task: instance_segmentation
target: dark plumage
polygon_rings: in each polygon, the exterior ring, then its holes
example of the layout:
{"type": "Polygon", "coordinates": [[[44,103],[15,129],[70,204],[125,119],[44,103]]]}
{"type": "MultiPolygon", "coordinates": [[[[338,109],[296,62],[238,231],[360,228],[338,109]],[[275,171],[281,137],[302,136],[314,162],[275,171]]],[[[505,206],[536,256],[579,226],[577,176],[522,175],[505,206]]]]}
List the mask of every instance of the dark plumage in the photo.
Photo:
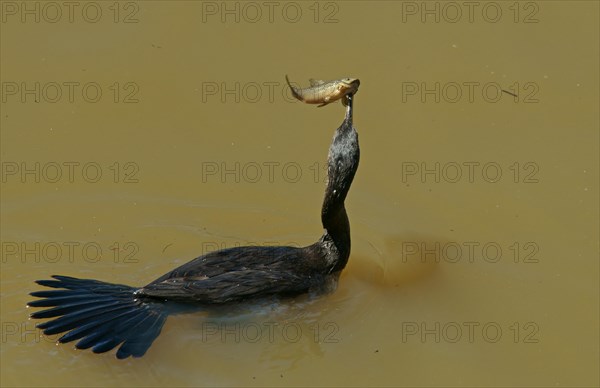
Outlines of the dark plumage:
{"type": "Polygon", "coordinates": [[[117,358],[140,357],[145,353],[158,335],[173,305],[188,304],[207,307],[272,295],[292,295],[309,292],[319,292],[333,288],[350,255],[350,230],[344,202],[359,163],[358,135],[352,125],[352,96],[347,96],[346,118],[335,133],[328,155],[328,181],[322,211],[322,222],[326,232],[315,244],[304,247],[239,247],[213,252],[197,258],[160,277],[146,286],[139,288],[65,276],[53,276],[54,280],[38,280],[38,284],[58,290],[38,291],[30,294],[41,299],[28,303],[32,307],[52,307],[31,314],[31,318],[55,318],[37,325],[47,335],[68,332],[59,339],[60,343],[78,340],[76,347],[82,349],[90,348],[97,353],[106,352],[120,345],[117,358]]]}

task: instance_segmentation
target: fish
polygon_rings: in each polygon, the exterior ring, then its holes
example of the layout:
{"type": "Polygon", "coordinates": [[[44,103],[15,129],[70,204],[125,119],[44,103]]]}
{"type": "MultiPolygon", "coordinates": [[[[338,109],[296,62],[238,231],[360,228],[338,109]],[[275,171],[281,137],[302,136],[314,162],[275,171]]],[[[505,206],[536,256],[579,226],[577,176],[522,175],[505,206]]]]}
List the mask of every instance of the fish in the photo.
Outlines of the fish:
{"type": "Polygon", "coordinates": [[[317,107],[321,107],[341,99],[345,107],[347,103],[346,96],[356,93],[360,84],[360,80],[355,78],[345,78],[337,80],[328,81],[309,79],[310,87],[302,89],[292,85],[287,75],[286,76],[286,81],[291,90],[293,96],[300,101],[310,104],[321,104],[317,107]]]}

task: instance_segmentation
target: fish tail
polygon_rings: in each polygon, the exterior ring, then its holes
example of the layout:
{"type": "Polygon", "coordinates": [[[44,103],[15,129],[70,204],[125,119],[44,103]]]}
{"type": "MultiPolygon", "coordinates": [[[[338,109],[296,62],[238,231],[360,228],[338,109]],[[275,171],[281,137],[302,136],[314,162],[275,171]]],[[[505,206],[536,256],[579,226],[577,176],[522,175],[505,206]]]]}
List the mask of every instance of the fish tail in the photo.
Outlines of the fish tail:
{"type": "Polygon", "coordinates": [[[299,100],[303,100],[303,99],[298,89],[292,85],[289,79],[287,74],[285,75],[286,81],[294,97],[299,100]]]}
{"type": "Polygon", "coordinates": [[[58,290],[34,291],[30,295],[41,298],[28,303],[28,307],[53,307],[30,314],[33,319],[50,318],[54,319],[36,325],[46,335],[68,332],[58,339],[59,344],[79,340],[75,346],[79,349],[92,348],[93,353],[103,353],[111,350],[120,345],[116,355],[120,359],[143,356],[160,333],[168,315],[164,303],[140,298],[135,293],[137,289],[129,286],[109,283],[88,279],[78,279],[72,277],[53,275],[54,280],[39,280],[35,283],[58,290]]]}

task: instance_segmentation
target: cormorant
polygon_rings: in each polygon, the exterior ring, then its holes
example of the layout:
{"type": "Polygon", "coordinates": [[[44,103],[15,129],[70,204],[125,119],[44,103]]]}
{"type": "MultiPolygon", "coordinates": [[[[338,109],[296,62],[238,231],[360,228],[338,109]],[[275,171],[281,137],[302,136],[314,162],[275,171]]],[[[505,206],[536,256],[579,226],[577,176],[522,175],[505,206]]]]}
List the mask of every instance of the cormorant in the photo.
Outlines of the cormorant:
{"type": "Polygon", "coordinates": [[[238,247],[212,252],[194,259],[142,287],[134,287],[93,280],[54,275],[54,280],[38,280],[36,284],[57,289],[32,292],[32,296],[40,298],[27,304],[31,307],[52,307],[31,314],[31,318],[55,318],[37,325],[47,335],[68,332],[57,340],[62,343],[78,340],[76,347],[80,349],[92,348],[94,353],[103,353],[120,345],[116,355],[120,359],[130,356],[137,357],[143,356],[159,334],[173,304],[191,304],[202,307],[220,305],[273,295],[295,295],[313,291],[332,290],[349,258],[351,246],[350,227],[344,203],[359,164],[359,151],[358,136],[352,122],[353,108],[353,95],[347,95],[345,119],[335,132],[328,156],[328,180],[321,215],[324,233],[318,241],[311,245],[299,248],[286,246],[260,247],[256,246],[238,247]]]}

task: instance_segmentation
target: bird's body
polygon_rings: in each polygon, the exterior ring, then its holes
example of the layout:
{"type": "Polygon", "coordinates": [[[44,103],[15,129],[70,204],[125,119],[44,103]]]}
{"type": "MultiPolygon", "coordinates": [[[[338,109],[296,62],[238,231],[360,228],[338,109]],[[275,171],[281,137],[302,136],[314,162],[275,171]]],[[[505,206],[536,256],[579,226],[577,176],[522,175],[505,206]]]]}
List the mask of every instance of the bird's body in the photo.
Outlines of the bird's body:
{"type": "Polygon", "coordinates": [[[324,281],[324,277],[329,275],[333,265],[326,263],[326,255],[317,243],[311,246],[299,248],[286,246],[238,247],[213,252],[197,258],[166,274],[136,291],[136,296],[208,304],[217,304],[235,302],[258,296],[281,294],[299,294],[319,287],[324,281]]]}
{"type": "Polygon", "coordinates": [[[275,246],[271,247],[238,247],[212,252],[194,259],[142,287],[119,285],[88,279],[80,279],[63,276],[54,276],[54,280],[39,280],[38,284],[59,290],[39,291],[30,294],[42,298],[28,303],[32,307],[54,307],[31,314],[31,318],[56,318],[38,325],[47,335],[67,332],[58,342],[67,342],[79,339],[78,348],[91,348],[99,354],[120,346],[116,357],[143,356],[158,335],[169,313],[168,303],[183,303],[204,306],[216,306],[274,295],[286,296],[335,289],[339,275],[346,265],[350,254],[350,229],[344,202],[358,166],[359,158],[358,136],[352,124],[352,95],[347,97],[346,117],[335,133],[328,155],[328,183],[322,209],[322,221],[325,231],[321,238],[314,244],[304,247],[275,246]]]}

